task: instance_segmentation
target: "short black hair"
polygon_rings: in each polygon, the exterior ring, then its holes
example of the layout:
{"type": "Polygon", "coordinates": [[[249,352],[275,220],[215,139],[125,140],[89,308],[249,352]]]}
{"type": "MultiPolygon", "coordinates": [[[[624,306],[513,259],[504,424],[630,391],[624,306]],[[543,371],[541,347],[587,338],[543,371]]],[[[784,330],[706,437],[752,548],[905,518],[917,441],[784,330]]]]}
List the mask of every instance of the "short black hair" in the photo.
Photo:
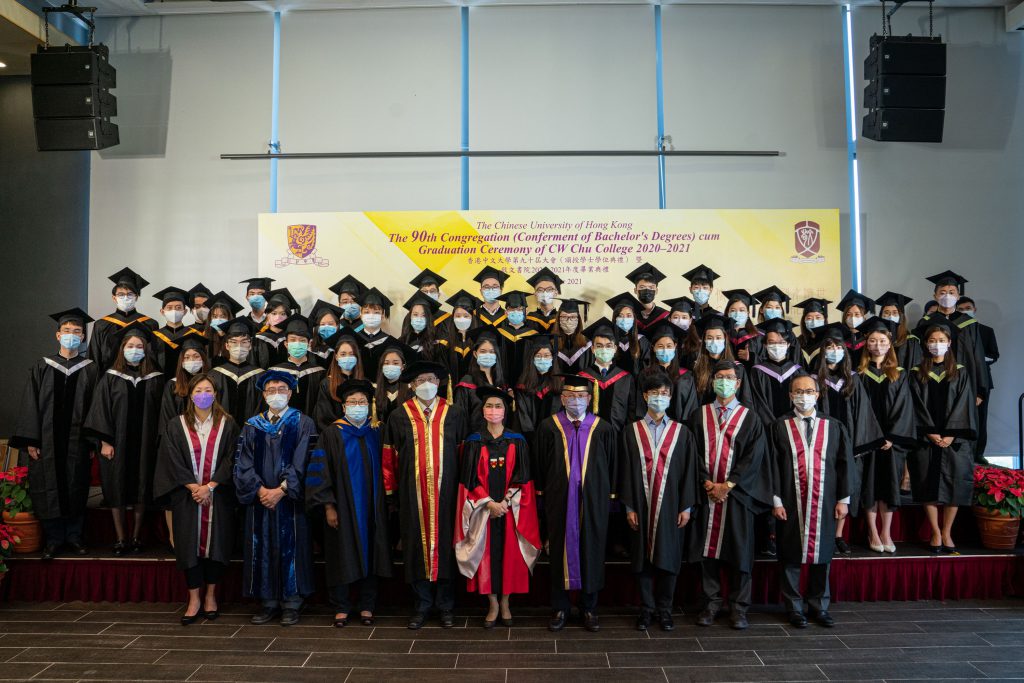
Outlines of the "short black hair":
{"type": "Polygon", "coordinates": [[[789,385],[790,391],[793,384],[797,379],[807,378],[811,379],[814,383],[816,391],[820,391],[820,386],[817,377],[805,371],[801,370],[796,373],[792,376],[790,380],[789,385]]]}
{"type": "Polygon", "coordinates": [[[641,392],[645,393],[653,390],[665,388],[672,389],[672,383],[667,373],[659,368],[642,374],[641,381],[641,392]]]}

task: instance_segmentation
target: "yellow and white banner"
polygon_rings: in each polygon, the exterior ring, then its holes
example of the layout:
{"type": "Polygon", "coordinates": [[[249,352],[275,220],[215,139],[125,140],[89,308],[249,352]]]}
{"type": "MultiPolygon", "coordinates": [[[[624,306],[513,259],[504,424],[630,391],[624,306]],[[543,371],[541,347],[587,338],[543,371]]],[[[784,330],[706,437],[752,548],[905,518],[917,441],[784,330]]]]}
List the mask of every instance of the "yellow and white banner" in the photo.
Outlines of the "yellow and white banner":
{"type": "MultiPolygon", "coordinates": [[[[774,284],[790,294],[795,302],[812,295],[837,300],[840,293],[840,234],[838,209],[790,209],[784,210],[555,210],[287,213],[259,215],[259,274],[275,278],[275,287],[287,287],[306,309],[317,297],[334,302],[328,287],[347,274],[381,290],[399,306],[414,292],[408,281],[426,267],[448,279],[441,292],[449,295],[461,288],[479,296],[473,276],[487,264],[512,275],[503,289],[532,291],[524,280],[545,266],[564,278],[563,294],[598,303],[633,286],[624,276],[647,261],[669,276],[659,287],[659,300],[687,295],[689,285],[680,275],[703,262],[720,274],[711,303],[720,309],[722,290],[741,288],[754,292],[774,284]]],[[[611,313],[597,304],[590,315],[594,318],[611,313]]]]}

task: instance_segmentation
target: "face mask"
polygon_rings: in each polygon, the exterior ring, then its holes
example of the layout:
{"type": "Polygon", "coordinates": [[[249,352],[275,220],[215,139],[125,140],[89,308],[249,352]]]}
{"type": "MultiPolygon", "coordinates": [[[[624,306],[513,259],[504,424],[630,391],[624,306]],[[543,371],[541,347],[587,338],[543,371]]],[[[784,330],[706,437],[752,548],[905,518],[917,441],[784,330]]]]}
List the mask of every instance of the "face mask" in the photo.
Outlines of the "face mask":
{"type": "Polygon", "coordinates": [[[61,334],[59,341],[62,348],[69,350],[76,350],[80,347],[82,340],[80,336],[75,334],[61,334]]]}
{"type": "Polygon", "coordinates": [[[676,349],[663,348],[655,350],[655,356],[659,363],[666,364],[670,363],[674,360],[676,353],[676,349]]]}
{"type": "Polygon", "coordinates": [[[375,329],[380,327],[382,318],[382,314],[367,314],[362,317],[364,325],[369,328],[375,329]]]}
{"type": "Polygon", "coordinates": [[[713,386],[716,396],[723,398],[727,398],[735,394],[737,383],[737,379],[725,378],[713,379],[713,386]]]}
{"type": "Polygon", "coordinates": [[[929,353],[934,357],[945,356],[949,349],[949,343],[945,342],[929,342],[927,346],[929,353]]]}
{"type": "Polygon", "coordinates": [[[851,316],[846,319],[847,326],[851,328],[855,328],[860,326],[864,322],[864,318],[861,316],[851,316]]]}
{"type": "Polygon", "coordinates": [[[228,322],[228,320],[224,318],[214,318],[210,320],[210,325],[214,328],[219,330],[220,326],[228,322]]]}
{"type": "Polygon", "coordinates": [[[639,290],[637,298],[642,303],[647,304],[653,302],[655,297],[655,291],[650,289],[642,289],[644,290],[639,290]]]}
{"type": "Polygon", "coordinates": [[[193,394],[191,398],[196,407],[202,410],[208,410],[213,404],[216,396],[212,393],[200,393],[198,394],[193,394]]]}
{"type": "Polygon", "coordinates": [[[883,357],[887,355],[891,347],[888,344],[883,346],[878,346],[874,352],[868,351],[874,356],[883,357]]]}
{"type": "Polygon", "coordinates": [[[275,394],[266,398],[267,403],[270,408],[275,411],[282,411],[288,404],[289,397],[282,394],[275,394]]]}
{"type": "Polygon", "coordinates": [[[280,325],[286,318],[287,316],[283,314],[274,314],[269,316],[268,317],[268,321],[271,326],[276,327],[280,325]]]}
{"type": "Polygon", "coordinates": [[[536,298],[539,304],[544,305],[549,305],[553,303],[554,297],[554,293],[546,292],[536,294],[536,298]]]}
{"type": "Polygon", "coordinates": [[[939,304],[944,308],[953,308],[955,305],[958,298],[956,295],[948,294],[942,294],[938,299],[939,304]]]}
{"type": "Polygon", "coordinates": [[[184,315],[183,311],[174,310],[164,311],[164,316],[167,321],[173,324],[177,324],[183,319],[184,315]]]}
{"type": "Polygon", "coordinates": [[[209,313],[209,308],[204,307],[201,307],[194,309],[194,316],[198,322],[204,322],[207,320],[209,313]]]}
{"type": "Polygon", "coordinates": [[[678,318],[670,321],[679,328],[683,330],[689,330],[692,320],[688,318],[687,319],[678,318]]]}
{"type": "Polygon", "coordinates": [[[479,367],[487,369],[495,366],[497,359],[496,354],[492,353],[480,353],[476,356],[479,367]]]}
{"type": "Polygon", "coordinates": [[[633,318],[620,317],[616,319],[616,326],[621,330],[627,333],[631,331],[633,327],[635,322],[633,318]]]}
{"type": "Polygon", "coordinates": [[[264,296],[258,294],[250,297],[247,300],[250,306],[253,310],[257,310],[262,309],[266,306],[266,300],[264,296]]]}
{"type": "Polygon", "coordinates": [[[793,404],[799,411],[808,412],[816,406],[816,396],[801,395],[792,398],[793,404]]]}
{"type": "Polygon", "coordinates": [[[304,357],[308,351],[308,342],[289,342],[287,345],[287,351],[290,357],[296,359],[304,357]]]}
{"type": "Polygon", "coordinates": [[[326,340],[335,334],[338,330],[337,326],[329,325],[321,325],[318,329],[318,334],[321,339],[326,340]]]}
{"type": "Polygon", "coordinates": [[[784,360],[788,352],[788,344],[770,344],[766,346],[768,355],[771,360],[778,362],[784,360]]]}
{"type": "Polygon", "coordinates": [[[589,398],[572,398],[567,400],[564,406],[568,415],[575,418],[579,418],[586,414],[589,403],[589,398]]]}
{"type": "Polygon", "coordinates": [[[395,382],[400,376],[402,371],[402,367],[397,365],[384,365],[382,368],[382,375],[390,382],[395,382]]]}
{"type": "Polygon", "coordinates": [[[492,303],[497,300],[501,293],[500,288],[495,288],[484,288],[482,291],[482,295],[486,303],[492,303]]]}
{"type": "Polygon", "coordinates": [[[484,408],[483,410],[483,415],[486,422],[490,424],[502,424],[505,417],[505,408],[484,408]]]}
{"type": "Polygon", "coordinates": [[[964,310],[960,312],[971,318],[974,318],[976,314],[976,311],[972,310],[964,310]]]}
{"type": "Polygon", "coordinates": [[[469,329],[471,325],[472,321],[472,317],[455,317],[454,320],[454,325],[458,331],[465,331],[469,329]]]}
{"type": "Polygon", "coordinates": [[[354,320],[360,317],[360,308],[358,304],[354,303],[349,303],[347,304],[341,304],[341,309],[342,307],[344,317],[350,320],[354,320]]]}
{"type": "Polygon", "coordinates": [[[615,350],[607,348],[594,349],[595,358],[601,363],[606,364],[611,363],[615,355],[615,350]]]}
{"type": "Polygon", "coordinates": [[[696,303],[702,306],[708,303],[710,296],[710,290],[701,289],[697,289],[692,291],[693,298],[696,303]]]}
{"type": "Polygon", "coordinates": [[[236,363],[243,363],[248,357],[250,352],[250,348],[233,348],[228,350],[229,358],[236,363]]]}
{"type": "Polygon", "coordinates": [[[426,295],[432,299],[436,301],[440,301],[440,292],[438,291],[434,291],[430,292],[427,292],[426,295]]]}
{"type": "Polygon", "coordinates": [[[548,372],[551,368],[553,364],[553,359],[549,358],[537,358],[535,357],[533,361],[534,367],[540,374],[544,374],[548,372]]]}
{"type": "Polygon", "coordinates": [[[805,326],[810,330],[812,330],[824,326],[825,322],[823,318],[810,318],[805,321],[805,326]]]}
{"type": "Polygon", "coordinates": [[[190,374],[195,374],[201,371],[203,366],[203,360],[189,360],[182,362],[182,368],[190,374]]]}
{"type": "Polygon", "coordinates": [[[576,330],[578,326],[579,322],[577,319],[572,319],[570,320],[563,320],[559,322],[559,326],[563,333],[568,334],[573,334],[576,330]]]}
{"type": "Polygon", "coordinates": [[[890,322],[897,323],[897,325],[900,321],[900,316],[898,315],[891,315],[889,316],[882,316],[882,319],[890,322]]]}
{"type": "Polygon", "coordinates": [[[737,327],[745,325],[748,319],[748,313],[741,311],[732,311],[728,313],[728,317],[733,320],[737,327]]]}
{"type": "Polygon", "coordinates": [[[708,352],[714,355],[718,355],[724,352],[725,348],[725,340],[705,340],[705,347],[708,352]]]}
{"type": "Polygon", "coordinates": [[[426,318],[421,316],[410,317],[410,326],[413,331],[420,333],[426,328],[426,318]]]}
{"type": "Polygon", "coordinates": [[[132,295],[122,295],[116,297],[116,307],[121,311],[126,313],[134,310],[136,303],[136,297],[132,295]]]}
{"type": "Polygon", "coordinates": [[[140,348],[125,348],[123,354],[125,360],[134,365],[140,363],[145,356],[145,350],[140,348]]]}
{"type": "Polygon", "coordinates": [[[416,387],[415,393],[418,398],[424,402],[430,402],[436,397],[438,389],[438,385],[430,382],[425,382],[416,387]]]}
{"type": "Polygon", "coordinates": [[[764,316],[765,320],[777,319],[782,317],[783,311],[780,309],[770,308],[772,309],[764,309],[764,316]]]}
{"type": "Polygon", "coordinates": [[[338,366],[342,371],[351,372],[357,364],[357,358],[354,356],[340,356],[335,359],[338,366]]]}
{"type": "Polygon", "coordinates": [[[826,361],[830,364],[840,363],[845,358],[845,349],[836,347],[838,348],[834,348],[826,349],[825,354],[826,361]]]}
{"type": "Polygon", "coordinates": [[[360,425],[367,419],[369,412],[369,405],[345,405],[344,412],[348,421],[356,425],[360,425]]]}
{"type": "Polygon", "coordinates": [[[522,325],[525,320],[525,311],[509,311],[507,315],[509,321],[511,325],[517,326],[522,325]]]}
{"type": "Polygon", "coordinates": [[[659,395],[651,395],[647,400],[648,408],[656,414],[660,414],[665,412],[669,406],[671,401],[671,397],[659,395]]]}

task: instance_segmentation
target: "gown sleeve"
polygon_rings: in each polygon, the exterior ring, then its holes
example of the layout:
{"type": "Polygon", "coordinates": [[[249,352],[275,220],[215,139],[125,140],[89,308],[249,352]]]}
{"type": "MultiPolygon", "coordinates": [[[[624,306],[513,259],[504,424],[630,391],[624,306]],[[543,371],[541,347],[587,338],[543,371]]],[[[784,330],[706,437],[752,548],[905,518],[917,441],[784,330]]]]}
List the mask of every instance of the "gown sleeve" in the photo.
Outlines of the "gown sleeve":
{"type": "Polygon", "coordinates": [[[112,400],[110,375],[104,374],[99,380],[84,426],[84,430],[93,435],[98,439],[113,444],[116,431],[115,421],[111,412],[111,406],[112,400]]]}
{"type": "Polygon", "coordinates": [[[303,416],[304,419],[299,420],[298,433],[291,461],[288,465],[283,466],[280,473],[281,479],[287,483],[286,496],[295,501],[304,501],[306,466],[312,454],[317,447],[317,435],[312,419],[307,416],[303,416]]]}
{"type": "Polygon", "coordinates": [[[17,448],[31,447],[40,448],[42,444],[42,416],[39,409],[41,387],[44,368],[35,365],[30,372],[28,380],[23,391],[22,402],[15,431],[9,442],[10,446],[17,448]]]}
{"type": "Polygon", "coordinates": [[[319,441],[319,447],[313,451],[306,469],[305,484],[306,488],[305,499],[307,509],[312,509],[330,504],[336,506],[335,483],[335,463],[339,462],[339,452],[344,450],[344,444],[338,429],[331,429],[321,435],[319,441]]]}
{"type": "Polygon", "coordinates": [[[171,426],[179,429],[172,429],[166,432],[160,441],[154,477],[153,494],[156,498],[164,497],[189,484],[194,484],[198,483],[192,468],[188,463],[190,453],[185,452],[186,445],[181,438],[180,422],[171,426]]]}
{"type": "Polygon", "coordinates": [[[252,504],[257,498],[259,489],[265,485],[260,476],[256,471],[253,456],[255,438],[262,438],[262,433],[248,425],[243,428],[238,441],[238,447],[235,459],[233,478],[237,497],[240,503],[244,505],[252,504]]]}

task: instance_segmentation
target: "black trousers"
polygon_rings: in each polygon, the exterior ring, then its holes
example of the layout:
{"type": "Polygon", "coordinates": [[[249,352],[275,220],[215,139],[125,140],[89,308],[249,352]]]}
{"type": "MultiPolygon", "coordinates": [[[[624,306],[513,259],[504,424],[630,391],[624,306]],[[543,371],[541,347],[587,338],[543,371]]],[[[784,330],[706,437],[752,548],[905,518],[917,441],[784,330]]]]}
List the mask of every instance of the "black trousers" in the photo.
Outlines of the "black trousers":
{"type": "Polygon", "coordinates": [[[641,600],[641,610],[648,614],[667,612],[671,612],[678,575],[657,568],[645,561],[644,570],[636,574],[641,600]]]}
{"type": "MultiPolygon", "coordinates": [[[[814,613],[828,610],[830,602],[829,573],[830,563],[807,565],[809,572],[806,599],[807,606],[814,613]]],[[[804,597],[800,594],[799,585],[802,564],[781,563],[780,579],[781,589],[786,609],[792,612],[802,612],[804,597]]]]}
{"type": "Polygon", "coordinates": [[[420,614],[427,614],[434,607],[442,611],[450,611],[454,609],[454,588],[450,579],[445,579],[434,582],[423,580],[414,580],[411,585],[415,598],[415,611],[420,614]]]}
{"type": "Polygon", "coordinates": [[[716,612],[720,610],[723,603],[723,598],[721,594],[721,580],[720,575],[722,571],[728,572],[730,609],[733,615],[745,614],[750,607],[752,592],[752,580],[750,572],[743,572],[729,563],[717,559],[704,558],[701,563],[702,584],[704,603],[704,608],[716,612]]]}
{"type": "Polygon", "coordinates": [[[62,545],[69,542],[81,543],[84,524],[84,515],[78,515],[42,520],[41,522],[47,544],[62,545]]]}
{"type": "MultiPolygon", "coordinates": [[[[552,608],[556,611],[562,611],[569,612],[572,606],[570,596],[570,592],[561,586],[552,586],[550,595],[552,608]]],[[[578,606],[583,611],[592,613],[596,611],[598,600],[598,592],[591,593],[578,591],[578,606]]]]}
{"type": "Polygon", "coordinates": [[[980,392],[984,399],[980,406],[977,407],[978,429],[977,439],[975,445],[975,458],[976,462],[982,460],[986,451],[988,434],[987,433],[988,411],[991,395],[991,391],[980,392]]]}
{"type": "Polygon", "coordinates": [[[374,612],[377,598],[377,578],[374,574],[348,584],[340,584],[330,587],[330,594],[331,602],[339,613],[351,614],[352,609],[351,592],[354,588],[358,595],[358,607],[360,611],[374,612]]]}
{"type": "Polygon", "coordinates": [[[200,558],[198,563],[184,571],[187,585],[189,589],[196,589],[201,588],[206,584],[216,584],[220,582],[226,569],[227,565],[224,563],[205,558],[200,558]]]}

